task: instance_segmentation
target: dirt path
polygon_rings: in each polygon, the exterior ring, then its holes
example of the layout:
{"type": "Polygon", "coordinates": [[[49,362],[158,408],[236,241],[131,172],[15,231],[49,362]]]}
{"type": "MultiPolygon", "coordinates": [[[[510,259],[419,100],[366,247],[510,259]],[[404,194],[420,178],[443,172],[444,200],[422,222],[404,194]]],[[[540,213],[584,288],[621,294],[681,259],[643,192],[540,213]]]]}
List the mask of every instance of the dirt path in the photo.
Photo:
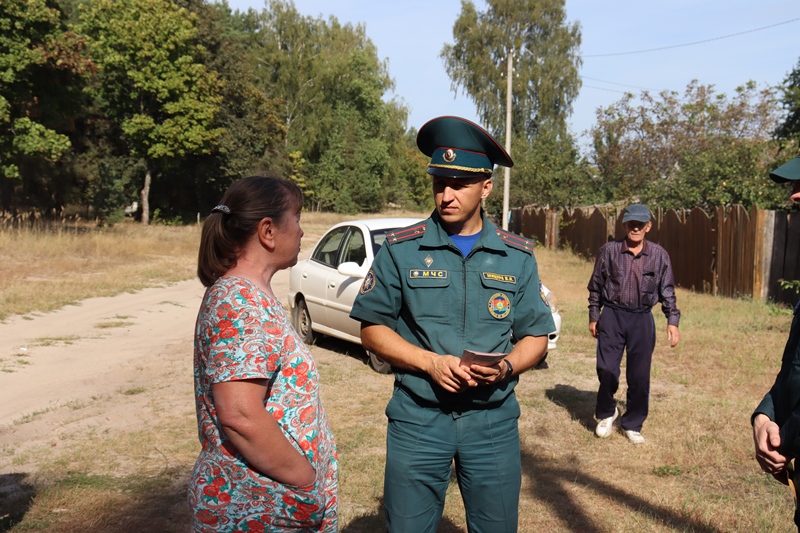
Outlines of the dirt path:
{"type": "MultiPolygon", "coordinates": [[[[0,325],[0,440],[0,474],[36,470],[36,465],[27,463],[22,452],[33,447],[56,446],[61,438],[86,430],[105,432],[147,422],[145,413],[154,413],[154,403],[172,406],[175,411],[193,413],[192,385],[192,330],[204,289],[197,279],[192,279],[160,288],[152,288],[111,297],[89,299],[53,312],[32,316],[13,316],[0,325]]],[[[273,291],[285,300],[288,290],[288,271],[278,272],[273,280],[273,291]]]]}

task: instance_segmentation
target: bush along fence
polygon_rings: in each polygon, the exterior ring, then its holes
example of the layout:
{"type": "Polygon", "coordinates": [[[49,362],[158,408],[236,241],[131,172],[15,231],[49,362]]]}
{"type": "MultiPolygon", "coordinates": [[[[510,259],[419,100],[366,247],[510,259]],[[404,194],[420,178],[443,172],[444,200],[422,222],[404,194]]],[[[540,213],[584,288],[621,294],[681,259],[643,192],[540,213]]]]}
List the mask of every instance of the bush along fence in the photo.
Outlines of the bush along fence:
{"type": "MultiPolygon", "coordinates": [[[[796,288],[783,288],[781,280],[789,282],[800,279],[800,212],[768,211],[753,208],[748,212],[741,204],[728,207],[718,207],[710,214],[699,208],[688,210],[653,210],[653,227],[647,238],[662,245],[670,254],[677,285],[690,290],[731,297],[753,297],[761,300],[793,304],[799,299],[796,288]]],[[[509,230],[537,241],[539,245],[552,249],[565,248],[592,260],[602,244],[612,239],[625,237],[621,222],[623,207],[595,206],[556,210],[532,206],[511,209],[509,230]]]]}

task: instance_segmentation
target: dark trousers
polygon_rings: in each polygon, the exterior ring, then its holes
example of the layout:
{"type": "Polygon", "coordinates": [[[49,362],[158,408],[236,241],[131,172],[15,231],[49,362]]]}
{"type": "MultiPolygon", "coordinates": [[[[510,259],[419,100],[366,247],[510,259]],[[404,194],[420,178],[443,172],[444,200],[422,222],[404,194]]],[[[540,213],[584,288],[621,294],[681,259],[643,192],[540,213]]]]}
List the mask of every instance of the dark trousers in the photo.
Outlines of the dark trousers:
{"type": "Polygon", "coordinates": [[[640,431],[648,414],[650,385],[650,374],[652,355],[655,345],[655,327],[652,312],[634,312],[604,306],[597,326],[597,373],[600,385],[597,396],[596,416],[599,420],[612,416],[616,407],[614,395],[618,389],[623,351],[627,353],[626,367],[627,395],[626,410],[620,420],[621,427],[626,430],[640,431]]]}
{"type": "Polygon", "coordinates": [[[518,508],[521,483],[520,444],[518,428],[519,406],[512,394],[500,407],[474,411],[464,415],[415,404],[407,394],[397,390],[387,408],[388,421],[384,500],[388,532],[393,533],[435,533],[441,519],[453,463],[466,512],[468,533],[515,533],[518,528],[518,508]]]}

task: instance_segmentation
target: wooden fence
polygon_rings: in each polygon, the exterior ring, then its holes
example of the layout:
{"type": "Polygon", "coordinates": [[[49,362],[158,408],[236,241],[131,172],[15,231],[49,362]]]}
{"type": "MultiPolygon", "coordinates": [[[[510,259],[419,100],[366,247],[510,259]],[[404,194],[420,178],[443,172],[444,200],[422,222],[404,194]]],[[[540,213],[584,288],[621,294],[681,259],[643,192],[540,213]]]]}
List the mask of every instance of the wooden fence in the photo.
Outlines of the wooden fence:
{"type": "MultiPolygon", "coordinates": [[[[647,238],[662,245],[670,255],[677,285],[691,290],[732,297],[755,297],[759,299],[794,304],[798,297],[795,290],[781,288],[780,280],[800,280],[800,213],[751,209],[749,213],[742,205],[730,207],[720,207],[710,214],[701,209],[654,211],[653,227],[647,238]]],[[[528,206],[512,209],[509,230],[536,240],[547,248],[567,248],[589,259],[593,259],[600,246],[609,240],[625,237],[621,222],[622,210],[609,206],[597,206],[558,210],[528,206]]]]}

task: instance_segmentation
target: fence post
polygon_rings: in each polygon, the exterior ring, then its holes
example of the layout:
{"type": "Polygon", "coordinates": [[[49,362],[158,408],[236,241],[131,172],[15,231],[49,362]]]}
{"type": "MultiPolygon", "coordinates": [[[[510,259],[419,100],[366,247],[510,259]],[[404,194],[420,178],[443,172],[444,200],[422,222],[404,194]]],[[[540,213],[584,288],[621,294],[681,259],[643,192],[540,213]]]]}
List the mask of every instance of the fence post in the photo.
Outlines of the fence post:
{"type": "Polygon", "coordinates": [[[754,236],[755,245],[754,256],[754,265],[753,296],[760,299],[763,302],[767,302],[769,295],[769,288],[772,281],[770,275],[772,264],[772,257],[775,217],[774,211],[765,211],[754,207],[753,210],[753,220],[755,221],[754,236]]]}

